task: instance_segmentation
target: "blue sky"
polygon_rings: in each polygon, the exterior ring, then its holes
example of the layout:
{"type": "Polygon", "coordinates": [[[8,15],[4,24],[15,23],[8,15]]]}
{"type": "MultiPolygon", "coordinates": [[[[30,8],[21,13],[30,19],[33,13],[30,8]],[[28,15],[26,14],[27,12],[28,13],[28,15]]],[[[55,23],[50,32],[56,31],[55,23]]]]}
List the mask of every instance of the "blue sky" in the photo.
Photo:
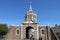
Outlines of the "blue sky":
{"type": "Polygon", "coordinates": [[[6,24],[10,25],[14,24],[17,25],[21,25],[22,22],[24,22],[24,15],[29,9],[30,2],[32,2],[32,7],[34,11],[34,13],[35,11],[38,16],[37,17],[37,22],[41,25],[45,25],[50,24],[51,26],[55,26],[53,25],[58,24],[59,26],[60,22],[60,0],[0,0],[0,24],[6,24]]]}

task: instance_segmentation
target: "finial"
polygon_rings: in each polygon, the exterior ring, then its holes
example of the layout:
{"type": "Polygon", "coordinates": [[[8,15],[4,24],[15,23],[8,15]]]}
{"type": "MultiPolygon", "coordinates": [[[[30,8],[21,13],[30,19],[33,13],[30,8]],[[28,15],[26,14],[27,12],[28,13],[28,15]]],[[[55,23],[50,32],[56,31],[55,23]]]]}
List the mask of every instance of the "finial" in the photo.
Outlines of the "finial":
{"type": "Polygon", "coordinates": [[[33,8],[31,6],[32,2],[30,2],[30,8],[33,8]]]}
{"type": "Polygon", "coordinates": [[[33,2],[30,2],[30,7],[29,11],[32,11],[32,8],[31,3],[33,2]]]}

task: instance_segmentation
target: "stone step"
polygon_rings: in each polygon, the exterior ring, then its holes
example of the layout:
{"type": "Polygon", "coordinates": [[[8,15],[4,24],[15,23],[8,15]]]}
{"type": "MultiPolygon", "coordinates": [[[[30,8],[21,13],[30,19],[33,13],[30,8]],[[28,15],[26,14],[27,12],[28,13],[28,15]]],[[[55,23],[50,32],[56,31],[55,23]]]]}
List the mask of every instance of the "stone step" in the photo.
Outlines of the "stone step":
{"type": "Polygon", "coordinates": [[[34,39],[23,39],[26,40],[36,40],[34,39]]]}

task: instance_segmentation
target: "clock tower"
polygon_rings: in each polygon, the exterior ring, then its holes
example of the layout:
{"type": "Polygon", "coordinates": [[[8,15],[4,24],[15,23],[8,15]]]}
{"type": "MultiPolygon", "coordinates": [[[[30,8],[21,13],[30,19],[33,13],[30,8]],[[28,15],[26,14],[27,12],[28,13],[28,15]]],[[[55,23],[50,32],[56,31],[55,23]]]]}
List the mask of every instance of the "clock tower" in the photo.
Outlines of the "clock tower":
{"type": "Polygon", "coordinates": [[[33,38],[35,39],[39,39],[38,26],[37,21],[36,23],[36,18],[37,16],[33,10],[32,11],[32,7],[30,3],[30,8],[29,9],[25,15],[25,19],[23,23],[22,22],[21,33],[21,39],[27,39],[25,40],[33,38]]]}

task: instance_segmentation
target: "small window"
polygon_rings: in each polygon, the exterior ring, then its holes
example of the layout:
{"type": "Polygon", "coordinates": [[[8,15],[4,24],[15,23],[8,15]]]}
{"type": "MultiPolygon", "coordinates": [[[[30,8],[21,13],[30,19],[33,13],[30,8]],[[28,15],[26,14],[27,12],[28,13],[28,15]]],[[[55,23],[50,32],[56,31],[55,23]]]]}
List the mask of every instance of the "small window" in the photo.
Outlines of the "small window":
{"type": "Polygon", "coordinates": [[[42,30],[42,34],[44,34],[44,30],[42,30]]]}
{"type": "Polygon", "coordinates": [[[17,34],[19,34],[19,30],[17,30],[17,34]]]}

